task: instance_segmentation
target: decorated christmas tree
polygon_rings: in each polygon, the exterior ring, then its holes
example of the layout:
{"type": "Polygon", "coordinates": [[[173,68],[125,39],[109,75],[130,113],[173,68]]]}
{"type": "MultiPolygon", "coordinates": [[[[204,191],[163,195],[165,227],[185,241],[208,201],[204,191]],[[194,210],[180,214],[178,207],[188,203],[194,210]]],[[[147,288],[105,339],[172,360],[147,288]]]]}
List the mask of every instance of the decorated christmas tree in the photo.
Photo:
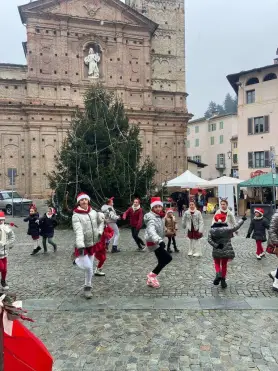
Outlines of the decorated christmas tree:
{"type": "Polygon", "coordinates": [[[68,205],[71,209],[80,190],[87,193],[91,196],[93,207],[100,208],[107,197],[115,196],[115,205],[120,209],[125,208],[131,201],[134,196],[139,197],[143,199],[150,195],[154,186],[153,179],[156,171],[153,163],[148,158],[143,162],[142,157],[142,145],[139,138],[139,128],[134,125],[130,125],[122,102],[114,94],[107,91],[100,84],[90,88],[84,97],[85,109],[77,111],[72,121],[68,136],[56,158],[56,170],[49,176],[51,187],[55,192],[54,203],[61,213],[66,213],[64,201],[68,193],[68,205]]]}

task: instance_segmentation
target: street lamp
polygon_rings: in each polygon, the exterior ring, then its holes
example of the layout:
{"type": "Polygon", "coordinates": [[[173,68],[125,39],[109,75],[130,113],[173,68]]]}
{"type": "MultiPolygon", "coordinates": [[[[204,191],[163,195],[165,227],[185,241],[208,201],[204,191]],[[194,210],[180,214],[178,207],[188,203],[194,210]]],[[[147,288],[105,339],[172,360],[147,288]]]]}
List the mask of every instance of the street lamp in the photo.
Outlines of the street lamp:
{"type": "Polygon", "coordinates": [[[231,161],[230,176],[232,177],[233,176],[232,167],[232,152],[230,149],[227,153],[229,161],[230,159],[231,161]]]}

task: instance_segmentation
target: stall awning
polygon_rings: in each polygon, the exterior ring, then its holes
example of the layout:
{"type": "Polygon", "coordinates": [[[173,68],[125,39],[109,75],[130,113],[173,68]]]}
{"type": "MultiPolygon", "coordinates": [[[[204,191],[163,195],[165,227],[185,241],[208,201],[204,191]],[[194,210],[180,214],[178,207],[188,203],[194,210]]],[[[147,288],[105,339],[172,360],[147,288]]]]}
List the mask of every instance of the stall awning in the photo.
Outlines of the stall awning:
{"type": "MultiPolygon", "coordinates": [[[[239,186],[240,187],[258,187],[256,188],[263,187],[272,187],[273,185],[273,177],[272,179],[273,174],[272,173],[268,173],[266,174],[254,177],[246,181],[240,183],[239,186]]],[[[275,179],[274,177],[274,183],[275,187],[278,187],[278,178],[277,175],[275,179]]]]}

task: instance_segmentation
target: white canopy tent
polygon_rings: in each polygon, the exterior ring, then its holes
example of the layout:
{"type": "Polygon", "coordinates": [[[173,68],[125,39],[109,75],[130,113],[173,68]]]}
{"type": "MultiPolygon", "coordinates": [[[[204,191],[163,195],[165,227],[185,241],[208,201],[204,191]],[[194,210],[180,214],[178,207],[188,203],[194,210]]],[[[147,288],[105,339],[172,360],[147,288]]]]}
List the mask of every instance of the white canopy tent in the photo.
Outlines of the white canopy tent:
{"type": "Polygon", "coordinates": [[[225,186],[230,185],[237,186],[238,184],[242,182],[242,180],[236,178],[224,176],[222,176],[222,177],[214,179],[214,180],[202,182],[197,185],[197,187],[208,188],[212,188],[220,186],[225,186]]]}
{"type": "Polygon", "coordinates": [[[177,177],[167,182],[162,184],[164,187],[164,185],[169,188],[170,187],[174,187],[191,188],[195,188],[199,186],[202,187],[202,183],[207,183],[207,181],[199,177],[187,170],[184,173],[177,177]]]}

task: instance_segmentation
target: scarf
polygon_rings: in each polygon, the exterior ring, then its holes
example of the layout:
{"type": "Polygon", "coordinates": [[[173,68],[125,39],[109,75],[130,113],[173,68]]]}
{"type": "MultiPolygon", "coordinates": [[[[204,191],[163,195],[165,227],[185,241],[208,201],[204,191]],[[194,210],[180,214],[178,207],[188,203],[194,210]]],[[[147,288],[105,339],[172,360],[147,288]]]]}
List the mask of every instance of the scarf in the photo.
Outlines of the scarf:
{"type": "Polygon", "coordinates": [[[134,205],[131,206],[134,212],[140,209],[141,205],[140,207],[140,203],[138,206],[134,206],[134,205]]]}
{"type": "Polygon", "coordinates": [[[0,246],[5,246],[7,242],[7,238],[5,224],[0,224],[1,239],[0,240],[0,246]]]}
{"type": "Polygon", "coordinates": [[[196,206],[192,211],[189,207],[188,211],[193,214],[194,214],[197,209],[196,210],[196,206]]]}
{"type": "Polygon", "coordinates": [[[254,217],[255,220],[259,220],[263,219],[263,215],[259,217],[255,216],[254,217]]]}
{"type": "Polygon", "coordinates": [[[86,210],[85,210],[79,206],[77,206],[74,210],[74,212],[81,214],[87,214],[91,211],[91,207],[92,206],[88,205],[88,209],[86,210]]]}
{"type": "Polygon", "coordinates": [[[162,218],[163,218],[167,215],[166,214],[162,209],[162,211],[158,213],[158,212],[153,211],[153,213],[161,217],[162,218]]]}

